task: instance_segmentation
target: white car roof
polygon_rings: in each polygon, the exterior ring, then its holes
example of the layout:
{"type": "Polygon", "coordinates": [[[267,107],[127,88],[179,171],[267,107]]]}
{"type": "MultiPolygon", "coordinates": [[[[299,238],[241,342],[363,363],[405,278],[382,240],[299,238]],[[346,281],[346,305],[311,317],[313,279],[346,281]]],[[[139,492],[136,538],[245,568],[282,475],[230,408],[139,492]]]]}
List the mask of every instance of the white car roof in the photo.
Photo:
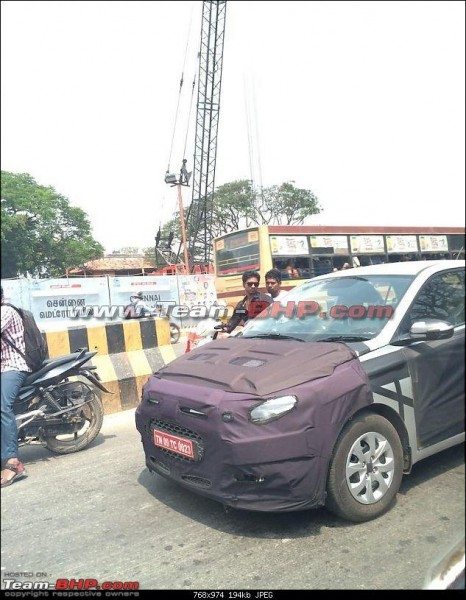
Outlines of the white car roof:
{"type": "Polygon", "coordinates": [[[313,278],[312,281],[323,278],[334,277],[354,276],[355,274],[362,275],[382,275],[386,274],[399,275],[417,275],[422,271],[430,267],[436,267],[442,269],[465,267],[465,260],[432,260],[428,261],[422,260],[420,261],[412,261],[388,263],[352,268],[329,273],[313,278]]]}

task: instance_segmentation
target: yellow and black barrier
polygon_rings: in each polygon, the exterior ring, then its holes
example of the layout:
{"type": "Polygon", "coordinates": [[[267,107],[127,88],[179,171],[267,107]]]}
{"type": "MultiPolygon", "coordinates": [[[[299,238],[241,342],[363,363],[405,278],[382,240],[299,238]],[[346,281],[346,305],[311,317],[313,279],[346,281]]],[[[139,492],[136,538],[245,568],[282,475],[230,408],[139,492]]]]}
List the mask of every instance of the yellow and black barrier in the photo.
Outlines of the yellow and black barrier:
{"type": "Polygon", "coordinates": [[[105,415],[134,407],[140,402],[142,387],[149,376],[176,357],[174,348],[170,343],[170,331],[168,319],[159,318],[143,318],[136,320],[131,320],[101,325],[93,325],[89,324],[71,327],[66,330],[42,332],[46,342],[49,359],[71,353],[81,348],[87,348],[91,351],[97,351],[91,362],[95,366],[103,384],[112,394],[102,394],[105,415]]]}

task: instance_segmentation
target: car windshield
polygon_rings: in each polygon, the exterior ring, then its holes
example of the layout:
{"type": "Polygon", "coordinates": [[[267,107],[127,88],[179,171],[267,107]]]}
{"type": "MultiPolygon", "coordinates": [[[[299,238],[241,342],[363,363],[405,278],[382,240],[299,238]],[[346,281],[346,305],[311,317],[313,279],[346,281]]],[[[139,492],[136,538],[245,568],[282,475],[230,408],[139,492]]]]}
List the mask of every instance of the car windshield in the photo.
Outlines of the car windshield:
{"type": "Polygon", "coordinates": [[[247,324],[242,333],[244,338],[263,337],[272,337],[276,339],[297,339],[303,341],[361,341],[370,339],[378,335],[393,315],[397,305],[414,279],[411,275],[385,275],[375,275],[331,277],[307,282],[289,292],[281,302],[276,302],[247,324]]]}

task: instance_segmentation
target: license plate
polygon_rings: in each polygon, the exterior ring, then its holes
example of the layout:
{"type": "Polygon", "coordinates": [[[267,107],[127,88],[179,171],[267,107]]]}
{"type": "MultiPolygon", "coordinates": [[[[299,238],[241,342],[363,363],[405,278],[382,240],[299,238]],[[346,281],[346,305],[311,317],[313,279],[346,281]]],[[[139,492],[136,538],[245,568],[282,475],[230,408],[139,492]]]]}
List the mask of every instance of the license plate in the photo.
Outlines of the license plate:
{"type": "Polygon", "coordinates": [[[153,438],[155,446],[171,451],[191,459],[195,459],[194,446],[193,441],[188,439],[177,436],[155,429],[153,431],[153,438]]]}

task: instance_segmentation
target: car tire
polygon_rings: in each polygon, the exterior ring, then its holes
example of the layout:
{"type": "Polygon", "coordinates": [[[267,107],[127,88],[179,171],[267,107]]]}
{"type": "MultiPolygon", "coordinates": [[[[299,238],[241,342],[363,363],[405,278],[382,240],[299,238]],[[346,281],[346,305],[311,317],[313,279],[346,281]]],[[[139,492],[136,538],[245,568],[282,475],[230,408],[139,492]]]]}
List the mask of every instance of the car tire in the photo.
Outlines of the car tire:
{"type": "Polygon", "coordinates": [[[179,341],[180,337],[180,330],[179,326],[173,323],[170,323],[170,340],[172,344],[176,344],[179,341]]]}
{"type": "Polygon", "coordinates": [[[344,427],[337,440],[331,460],[327,484],[327,492],[326,507],[332,512],[350,521],[357,522],[364,522],[380,516],[390,508],[400,487],[403,474],[403,449],[398,433],[390,422],[379,415],[366,413],[348,422],[344,427]]]}

